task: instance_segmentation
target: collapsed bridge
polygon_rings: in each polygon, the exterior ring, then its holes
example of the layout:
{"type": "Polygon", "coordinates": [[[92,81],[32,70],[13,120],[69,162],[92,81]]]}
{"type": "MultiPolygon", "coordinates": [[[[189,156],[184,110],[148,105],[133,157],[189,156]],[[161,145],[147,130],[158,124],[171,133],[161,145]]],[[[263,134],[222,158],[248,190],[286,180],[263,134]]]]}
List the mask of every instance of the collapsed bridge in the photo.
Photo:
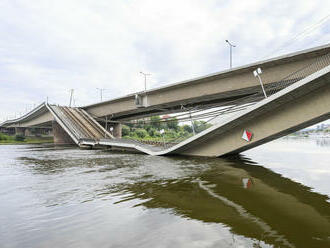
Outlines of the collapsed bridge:
{"type": "Polygon", "coordinates": [[[220,156],[233,153],[238,153],[278,138],[313,124],[329,119],[330,115],[330,45],[310,49],[226,71],[152,90],[146,91],[99,103],[78,108],[72,108],[44,103],[39,106],[29,113],[17,119],[7,121],[1,124],[0,128],[14,128],[19,132],[32,127],[37,128],[52,128],[54,135],[54,140],[56,144],[74,143],[82,147],[91,147],[100,146],[140,152],[152,155],[178,154],[200,156],[220,156]],[[207,109],[217,109],[217,121],[209,128],[174,145],[162,147],[149,145],[136,141],[121,139],[121,123],[160,114],[184,112],[192,112],[192,118],[205,117],[207,109]],[[266,98],[259,83],[251,72],[261,66],[264,72],[262,76],[266,98]],[[227,116],[223,114],[229,110],[236,113],[227,116]],[[242,139],[246,133],[250,134],[248,139],[242,139]]]}

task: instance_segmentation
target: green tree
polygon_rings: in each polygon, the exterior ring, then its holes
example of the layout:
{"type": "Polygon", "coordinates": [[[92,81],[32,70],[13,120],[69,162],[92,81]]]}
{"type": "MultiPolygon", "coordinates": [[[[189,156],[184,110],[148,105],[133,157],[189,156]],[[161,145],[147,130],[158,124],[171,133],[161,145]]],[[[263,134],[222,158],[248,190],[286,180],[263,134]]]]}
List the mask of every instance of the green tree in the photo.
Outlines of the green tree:
{"type": "Polygon", "coordinates": [[[150,137],[155,137],[157,130],[154,128],[149,128],[148,133],[150,137]]]}
{"type": "Polygon", "coordinates": [[[138,120],[136,127],[139,128],[144,128],[145,122],[142,120],[138,120]]]}
{"type": "Polygon", "coordinates": [[[193,131],[191,126],[186,124],[184,125],[183,126],[183,130],[189,133],[192,133],[193,131]]]}
{"type": "Polygon", "coordinates": [[[129,136],[131,130],[129,126],[125,125],[122,125],[122,136],[129,136]]]}
{"type": "Polygon", "coordinates": [[[153,116],[150,118],[151,124],[151,126],[156,129],[159,130],[161,129],[161,120],[160,116],[153,116]]]}
{"type": "Polygon", "coordinates": [[[202,132],[203,131],[212,126],[212,125],[204,121],[195,121],[193,122],[194,124],[195,132],[198,133],[202,132]]]}
{"type": "Polygon", "coordinates": [[[172,119],[171,117],[167,123],[167,127],[169,128],[177,131],[179,128],[178,124],[178,120],[174,117],[172,119]]]}
{"type": "Polygon", "coordinates": [[[148,132],[144,129],[140,128],[135,130],[135,134],[140,138],[145,138],[148,134],[148,132]]]}

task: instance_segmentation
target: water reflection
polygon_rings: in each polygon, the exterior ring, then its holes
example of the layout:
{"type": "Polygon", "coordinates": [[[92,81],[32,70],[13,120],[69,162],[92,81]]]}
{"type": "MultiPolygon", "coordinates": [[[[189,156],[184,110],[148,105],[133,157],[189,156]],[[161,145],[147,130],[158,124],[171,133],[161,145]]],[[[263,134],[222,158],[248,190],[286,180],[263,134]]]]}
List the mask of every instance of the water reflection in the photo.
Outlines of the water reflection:
{"type": "Polygon", "coordinates": [[[230,227],[232,232],[247,237],[263,241],[276,247],[324,247],[329,246],[330,226],[328,219],[330,215],[330,207],[326,196],[311,192],[309,188],[294,182],[260,166],[251,166],[252,162],[241,158],[227,160],[214,160],[202,161],[194,159],[192,162],[197,164],[206,163],[211,167],[197,175],[179,180],[160,180],[140,182],[122,186],[119,191],[131,192],[130,196],[121,200],[144,199],[142,206],[149,208],[171,208],[177,215],[206,222],[222,223],[230,227]],[[242,185],[243,176],[253,182],[253,187],[249,186],[247,191],[242,185]]]}
{"type": "MultiPolygon", "coordinates": [[[[188,158],[178,157],[156,157],[99,151],[30,146],[21,147],[7,155],[8,166],[0,167],[0,173],[5,176],[0,186],[0,200],[5,214],[0,219],[7,227],[6,233],[21,231],[21,244],[28,242],[23,233],[39,230],[38,235],[42,235],[42,228],[47,231],[38,240],[49,240],[49,230],[44,225],[50,226],[62,235],[56,239],[57,244],[64,246],[67,238],[69,244],[80,242],[89,234],[97,235],[98,241],[88,241],[90,246],[115,247],[155,247],[161,247],[157,236],[170,238],[175,247],[190,247],[192,240],[207,241],[211,232],[216,230],[215,235],[223,235],[223,241],[217,243],[219,247],[330,247],[330,206],[327,196],[312,191],[307,187],[257,164],[248,158],[240,156],[223,159],[188,158]],[[183,228],[191,228],[190,239],[183,244],[179,242],[181,237],[175,235],[183,228]],[[199,222],[204,224],[198,227],[199,236],[192,230],[199,222]],[[172,227],[162,232],[165,225],[172,227]],[[227,229],[232,236],[224,235],[227,229]],[[27,221],[21,220],[23,212],[27,221]],[[138,210],[139,218],[133,219],[138,210]],[[145,243],[136,243],[142,238],[145,243]],[[72,237],[79,237],[74,243],[72,237]],[[104,222],[109,215],[109,223],[104,222]],[[158,234],[151,235],[155,229],[158,234]],[[130,228],[134,238],[130,237],[130,228]],[[13,180],[11,175],[18,175],[13,180]],[[72,222],[64,222],[69,218],[72,222]]],[[[6,241],[9,248],[12,241],[0,235],[0,239],[6,241]]],[[[31,246],[40,247],[34,241],[30,241],[31,246]]]]}

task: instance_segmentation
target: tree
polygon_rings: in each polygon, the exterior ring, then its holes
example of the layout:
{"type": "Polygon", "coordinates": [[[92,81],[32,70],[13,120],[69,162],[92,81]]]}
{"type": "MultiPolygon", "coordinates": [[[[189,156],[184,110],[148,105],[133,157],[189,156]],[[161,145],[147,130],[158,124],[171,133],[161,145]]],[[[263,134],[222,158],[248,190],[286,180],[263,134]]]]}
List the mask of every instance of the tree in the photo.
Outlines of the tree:
{"type": "Polygon", "coordinates": [[[138,128],[144,128],[145,122],[142,120],[138,120],[138,122],[136,126],[138,128]]]}
{"type": "Polygon", "coordinates": [[[179,128],[178,124],[178,120],[174,117],[172,119],[171,117],[167,123],[167,127],[174,130],[178,130],[179,128]]]}
{"type": "Polygon", "coordinates": [[[122,136],[129,136],[131,130],[129,126],[125,125],[122,125],[122,136]]]}
{"type": "Polygon", "coordinates": [[[164,135],[166,139],[172,139],[177,137],[177,132],[176,134],[175,130],[169,129],[170,130],[166,130],[164,135]]]}
{"type": "Polygon", "coordinates": [[[194,121],[193,124],[194,122],[194,126],[196,133],[199,133],[212,126],[212,125],[204,121],[194,121]]]}
{"type": "Polygon", "coordinates": [[[154,128],[149,128],[148,133],[150,137],[154,137],[156,134],[157,130],[154,128]]]}
{"type": "Polygon", "coordinates": [[[135,130],[136,135],[140,138],[143,138],[147,136],[148,134],[148,132],[144,129],[140,128],[135,130]]]}
{"type": "Polygon", "coordinates": [[[150,123],[152,127],[158,130],[162,129],[161,128],[161,121],[160,123],[161,119],[160,116],[152,116],[150,119],[151,123],[150,123]]]}
{"type": "Polygon", "coordinates": [[[183,125],[183,130],[189,133],[192,133],[193,131],[191,126],[186,124],[187,125],[183,125]]]}

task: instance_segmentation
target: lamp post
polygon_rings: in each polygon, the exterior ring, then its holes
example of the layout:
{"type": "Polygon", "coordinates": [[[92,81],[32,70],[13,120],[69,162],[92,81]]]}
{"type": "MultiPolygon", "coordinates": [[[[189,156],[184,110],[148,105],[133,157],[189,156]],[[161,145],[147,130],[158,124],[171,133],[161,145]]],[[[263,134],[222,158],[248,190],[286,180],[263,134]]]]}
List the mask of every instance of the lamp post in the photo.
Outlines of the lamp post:
{"type": "MultiPolygon", "coordinates": [[[[196,134],[194,126],[194,123],[192,118],[191,111],[192,110],[188,109],[189,112],[189,116],[191,123],[193,134],[194,136],[196,134]]],[[[188,108],[186,108],[182,105],[181,104],[181,109],[186,109],[188,108]]]]}
{"type": "Polygon", "coordinates": [[[74,89],[70,89],[70,96],[69,107],[71,107],[73,99],[73,97],[74,89]]]}
{"type": "Polygon", "coordinates": [[[225,40],[228,44],[230,48],[230,70],[232,67],[232,47],[236,47],[236,46],[232,44],[227,40],[225,40]]]}
{"type": "Polygon", "coordinates": [[[147,75],[148,76],[152,75],[150,74],[145,73],[141,71],[139,72],[144,76],[144,80],[145,92],[147,90],[147,86],[146,83],[147,79],[147,75]]]}
{"type": "Polygon", "coordinates": [[[161,135],[162,135],[164,148],[166,148],[166,145],[164,135],[165,131],[166,130],[162,129],[159,131],[161,135]]]}
{"type": "Polygon", "coordinates": [[[266,92],[265,92],[263,84],[260,76],[262,73],[262,72],[261,68],[257,68],[257,69],[253,71],[254,76],[258,78],[259,80],[259,82],[260,84],[265,97],[266,99],[267,97],[266,92]]]}
{"type": "Polygon", "coordinates": [[[103,91],[107,89],[101,88],[95,88],[100,91],[100,99],[101,103],[103,99],[103,91]]]}

